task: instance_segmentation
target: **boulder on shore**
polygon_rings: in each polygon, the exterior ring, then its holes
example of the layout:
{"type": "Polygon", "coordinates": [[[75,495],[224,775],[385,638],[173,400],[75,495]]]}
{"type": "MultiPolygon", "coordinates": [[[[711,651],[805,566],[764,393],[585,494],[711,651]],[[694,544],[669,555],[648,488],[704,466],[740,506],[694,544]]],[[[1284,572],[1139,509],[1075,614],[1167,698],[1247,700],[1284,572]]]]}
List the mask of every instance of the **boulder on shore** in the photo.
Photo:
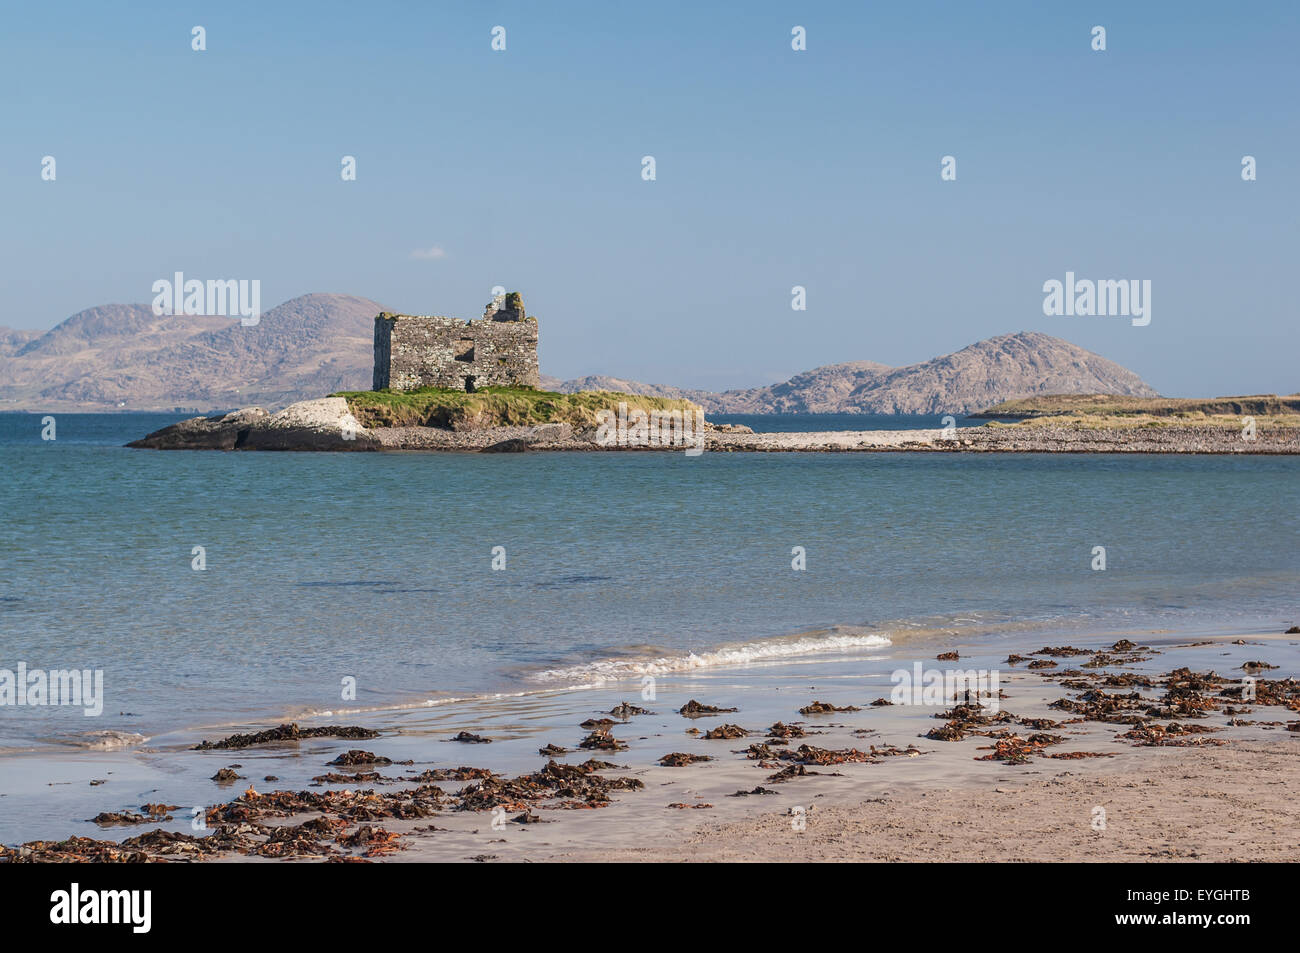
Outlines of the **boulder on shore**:
{"type": "Polygon", "coordinates": [[[127,444],[132,448],[165,449],[276,450],[375,450],[380,449],[379,441],[353,417],[343,397],[328,397],[292,404],[274,415],[261,408],[248,408],[210,417],[195,417],[167,427],[127,444]]]}

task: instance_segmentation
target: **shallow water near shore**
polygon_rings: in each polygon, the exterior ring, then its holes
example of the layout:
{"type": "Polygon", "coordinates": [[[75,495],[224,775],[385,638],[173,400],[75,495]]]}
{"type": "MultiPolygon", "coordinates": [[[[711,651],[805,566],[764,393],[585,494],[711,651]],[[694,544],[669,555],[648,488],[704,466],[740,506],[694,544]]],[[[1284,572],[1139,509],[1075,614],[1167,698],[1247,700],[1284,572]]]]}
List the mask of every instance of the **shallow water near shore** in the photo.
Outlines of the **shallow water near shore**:
{"type": "Polygon", "coordinates": [[[120,445],[175,418],[149,415],[59,415],[58,440],[41,441],[38,416],[0,415],[4,531],[0,538],[0,668],[103,669],[104,713],[88,719],[77,708],[0,708],[0,749],[65,751],[130,744],[193,726],[263,723],[319,712],[455,704],[452,700],[516,696],[651,674],[656,677],[875,650],[934,633],[994,639],[1019,630],[1204,629],[1278,631],[1295,622],[1300,565],[1300,462],[1293,458],[879,455],[573,454],[524,456],[159,452],[125,450],[120,445]],[[1091,570],[1096,546],[1106,547],[1107,570],[1091,570]],[[506,569],[493,571],[494,547],[505,547],[506,569]],[[803,548],[807,570],[792,570],[793,548],[803,548]],[[347,677],[356,678],[356,700],[341,697],[347,677]],[[193,570],[194,547],[203,547],[206,569],[193,570]]]}

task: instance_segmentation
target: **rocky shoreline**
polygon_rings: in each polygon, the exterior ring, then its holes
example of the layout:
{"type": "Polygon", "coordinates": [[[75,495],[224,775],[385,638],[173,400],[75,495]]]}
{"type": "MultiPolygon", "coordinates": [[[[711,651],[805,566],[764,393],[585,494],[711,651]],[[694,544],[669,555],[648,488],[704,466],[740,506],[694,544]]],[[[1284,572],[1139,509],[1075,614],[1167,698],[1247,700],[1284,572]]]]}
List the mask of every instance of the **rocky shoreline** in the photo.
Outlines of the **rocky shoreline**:
{"type": "MultiPolygon", "coordinates": [[[[1204,426],[1123,427],[1107,428],[1031,425],[971,427],[954,431],[928,430],[755,433],[744,427],[706,424],[693,445],[709,452],[1019,452],[1230,454],[1300,454],[1300,427],[1262,427],[1251,441],[1234,429],[1204,426]]],[[[260,408],[247,408],[219,416],[194,418],[166,427],[128,445],[135,448],[171,450],[398,451],[486,452],[654,450],[683,452],[684,447],[606,445],[598,442],[595,429],[577,429],[568,424],[485,428],[462,431],[430,427],[361,427],[352,415],[344,398],[330,397],[293,404],[274,415],[260,408]]]]}

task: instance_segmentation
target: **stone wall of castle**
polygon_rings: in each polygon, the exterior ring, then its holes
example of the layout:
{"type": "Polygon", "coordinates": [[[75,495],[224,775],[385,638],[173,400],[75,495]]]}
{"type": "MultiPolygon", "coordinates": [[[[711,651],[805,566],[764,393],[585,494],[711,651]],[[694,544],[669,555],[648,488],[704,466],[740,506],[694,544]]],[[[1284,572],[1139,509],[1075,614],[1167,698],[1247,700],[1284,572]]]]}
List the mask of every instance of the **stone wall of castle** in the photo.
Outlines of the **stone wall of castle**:
{"type": "Polygon", "coordinates": [[[537,318],[525,316],[520,296],[513,294],[494,297],[482,320],[464,320],[452,317],[381,314],[375,318],[373,389],[402,390],[431,387],[472,390],[490,386],[524,385],[536,387],[539,383],[537,318]]]}

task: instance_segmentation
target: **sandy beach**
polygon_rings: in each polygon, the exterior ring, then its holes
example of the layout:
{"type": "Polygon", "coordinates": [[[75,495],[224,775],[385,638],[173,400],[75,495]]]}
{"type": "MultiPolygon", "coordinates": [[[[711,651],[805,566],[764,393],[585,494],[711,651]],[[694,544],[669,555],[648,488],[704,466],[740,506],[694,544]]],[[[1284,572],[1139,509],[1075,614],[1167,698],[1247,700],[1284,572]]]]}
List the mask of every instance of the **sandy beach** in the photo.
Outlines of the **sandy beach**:
{"type": "Polygon", "coordinates": [[[1123,862],[1192,861],[1204,862],[1297,861],[1300,849],[1291,833],[1300,822],[1300,811],[1290,793],[1300,780],[1300,745],[1290,738],[1264,742],[1242,742],[1229,748],[1148,750],[1137,755],[1084,763],[1058,772],[1027,771],[1000,779],[967,777],[942,788],[901,780],[887,794],[855,804],[816,801],[802,831],[793,828],[790,817],[777,812],[730,823],[706,823],[671,842],[647,847],[559,851],[546,859],[594,862],[897,862],[1123,862]],[[1092,828],[1095,807],[1106,809],[1107,828],[1092,828]]]}
{"type": "Polygon", "coordinates": [[[22,781],[3,791],[9,805],[44,797],[57,783],[62,800],[46,816],[44,842],[4,850],[4,859],[333,860],[532,862],[554,861],[1158,860],[1289,860],[1300,855],[1291,832],[1300,812],[1288,797],[1300,769],[1295,673],[1300,639],[1273,635],[1197,637],[1151,632],[1040,645],[1032,634],[961,646],[935,634],[879,650],[664,675],[648,702],[627,682],[395,711],[320,713],[300,726],[352,725],[370,738],[324,737],[195,751],[196,739],[218,740],[213,731],[181,732],[133,749],[84,753],[75,758],[26,757],[22,781]],[[998,698],[974,705],[872,704],[918,663],[927,670],[998,671],[998,698]],[[693,701],[737,711],[686,717],[677,711],[693,701]],[[77,821],[73,805],[88,818],[100,811],[126,814],[128,823],[77,821]],[[1245,672],[1255,673],[1261,703],[1242,702],[1245,672]],[[194,830],[192,814],[202,815],[209,828],[194,830]],[[223,768],[238,779],[214,781],[223,768]],[[58,844],[68,833],[89,839],[58,844]]]}

